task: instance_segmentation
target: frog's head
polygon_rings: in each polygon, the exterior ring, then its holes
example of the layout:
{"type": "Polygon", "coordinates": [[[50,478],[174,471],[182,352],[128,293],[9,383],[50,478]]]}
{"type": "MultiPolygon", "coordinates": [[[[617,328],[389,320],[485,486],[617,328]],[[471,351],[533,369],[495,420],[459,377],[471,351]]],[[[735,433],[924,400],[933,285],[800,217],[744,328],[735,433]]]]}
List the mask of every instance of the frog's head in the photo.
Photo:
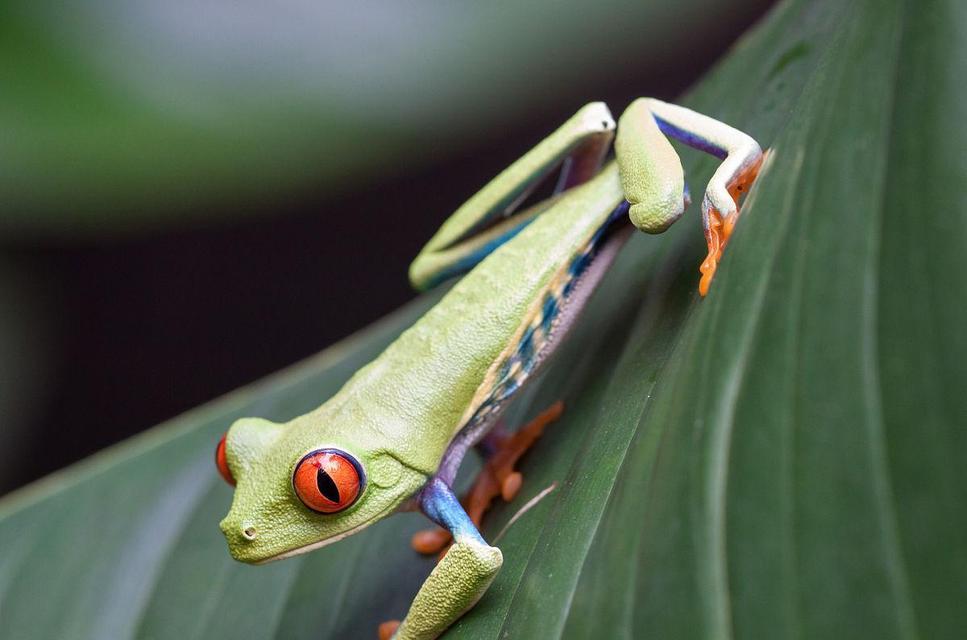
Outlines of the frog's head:
{"type": "Polygon", "coordinates": [[[425,475],[408,467],[388,451],[372,447],[372,432],[328,426],[317,415],[309,414],[286,424],[280,424],[261,419],[245,418],[234,423],[217,446],[216,462],[223,477],[236,487],[230,513],[219,523],[234,559],[250,563],[262,563],[310,551],[350,535],[390,513],[425,483],[425,475]]]}

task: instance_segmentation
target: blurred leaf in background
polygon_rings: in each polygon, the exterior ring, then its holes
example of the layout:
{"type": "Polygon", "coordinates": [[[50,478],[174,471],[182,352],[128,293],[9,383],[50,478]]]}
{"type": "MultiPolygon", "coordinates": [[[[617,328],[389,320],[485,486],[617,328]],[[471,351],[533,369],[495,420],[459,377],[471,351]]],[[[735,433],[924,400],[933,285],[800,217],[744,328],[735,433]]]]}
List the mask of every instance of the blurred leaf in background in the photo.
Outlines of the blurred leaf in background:
{"type": "Polygon", "coordinates": [[[519,152],[587,100],[617,94],[622,102],[644,87],[667,98],[684,88],[770,3],[766,0],[617,3],[536,2],[510,6],[492,3],[298,2],[268,4],[248,1],[156,2],[99,0],[63,3],[12,1],[0,5],[0,327],[4,369],[0,383],[0,493],[318,350],[400,305],[412,295],[405,282],[406,264],[445,214],[519,152]]]}
{"type": "MultiPolygon", "coordinates": [[[[492,540],[521,505],[554,482],[558,487],[501,536],[506,565],[485,597],[447,637],[688,638],[960,638],[967,627],[967,488],[961,472],[967,453],[967,397],[961,392],[967,349],[967,273],[961,267],[966,239],[959,186],[965,179],[967,7],[955,0],[902,3],[786,0],[686,97],[683,102],[747,130],[775,153],[753,191],[709,297],[698,302],[695,285],[702,244],[694,208],[666,236],[634,238],[547,375],[513,409],[517,420],[563,397],[569,410],[524,460],[525,487],[515,502],[493,511],[484,532],[492,540]]],[[[258,568],[232,562],[216,526],[231,496],[212,468],[211,445],[234,417],[251,414],[284,421],[315,406],[434,302],[435,292],[384,322],[286,373],[231,395],[3,500],[0,512],[0,618],[12,637],[277,638],[373,637],[378,621],[400,616],[433,562],[411,552],[407,536],[422,524],[418,516],[399,516],[313,554],[258,568]]],[[[715,162],[688,153],[685,164],[693,186],[707,180],[715,162]]]]}
{"type": "Polygon", "coordinates": [[[674,2],[531,2],[508,6],[500,3],[378,2],[360,3],[303,1],[280,4],[219,0],[158,2],[101,0],[94,2],[6,2],[0,10],[0,201],[4,206],[0,229],[5,234],[93,234],[180,223],[185,218],[272,210],[256,206],[298,189],[349,189],[405,165],[422,164],[569,95],[587,78],[624,78],[628,67],[657,69],[689,51],[688,42],[709,36],[721,22],[755,14],[767,2],[748,0],[726,7],[708,0],[674,2]]]}

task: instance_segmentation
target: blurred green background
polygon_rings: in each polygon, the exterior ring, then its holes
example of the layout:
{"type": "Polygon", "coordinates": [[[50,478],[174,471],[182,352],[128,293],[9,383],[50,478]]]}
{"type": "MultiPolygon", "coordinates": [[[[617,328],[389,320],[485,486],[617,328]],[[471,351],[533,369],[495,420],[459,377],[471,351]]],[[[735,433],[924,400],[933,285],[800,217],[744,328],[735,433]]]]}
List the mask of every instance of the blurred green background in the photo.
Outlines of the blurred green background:
{"type": "Polygon", "coordinates": [[[403,3],[294,2],[279,4],[218,0],[195,2],[96,1],[64,3],[20,0],[0,5],[0,406],[0,494],[308,355],[391,311],[412,296],[405,279],[407,263],[446,215],[488,179],[588,100],[604,99],[618,109],[639,94],[673,98],[704,71],[772,4],[764,0],[659,2],[403,3]]]}

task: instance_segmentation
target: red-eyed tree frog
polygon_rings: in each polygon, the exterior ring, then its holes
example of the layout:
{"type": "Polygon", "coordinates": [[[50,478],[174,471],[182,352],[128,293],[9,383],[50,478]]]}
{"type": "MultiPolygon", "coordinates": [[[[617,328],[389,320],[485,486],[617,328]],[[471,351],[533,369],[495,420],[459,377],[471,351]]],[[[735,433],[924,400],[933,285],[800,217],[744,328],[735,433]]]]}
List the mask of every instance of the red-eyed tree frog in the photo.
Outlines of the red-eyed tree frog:
{"type": "Polygon", "coordinates": [[[723,159],[705,191],[701,210],[709,254],[701,268],[700,293],[705,294],[738,216],[737,198],[754,182],[763,156],[759,146],[749,135],[680,106],[642,97],[631,104],[616,124],[604,103],[590,103],[481,189],[449,218],[412,263],[409,278],[419,290],[466,273],[438,303],[318,409],[283,424],[252,417],[236,421],[216,448],[216,463],[223,477],[236,487],[230,511],[220,525],[233,558],[248,563],[262,563],[304,553],[342,539],[395,512],[417,508],[443,529],[416,536],[413,546],[432,554],[452,543],[416,595],[402,623],[385,623],[380,636],[404,640],[436,638],[482,597],[502,565],[502,554],[477,531],[485,508],[496,495],[511,501],[521,484],[515,461],[561,409],[558,405],[512,436],[493,430],[506,404],[535,374],[561,342],[633,229],[660,234],[683,214],[688,200],[681,162],[665,135],[723,159]],[[480,443],[491,455],[468,499],[461,504],[451,487],[465,453],[480,443]],[[554,195],[534,205],[518,210],[535,186],[559,169],[554,195]],[[601,167],[614,138],[615,159],[601,167]]]}

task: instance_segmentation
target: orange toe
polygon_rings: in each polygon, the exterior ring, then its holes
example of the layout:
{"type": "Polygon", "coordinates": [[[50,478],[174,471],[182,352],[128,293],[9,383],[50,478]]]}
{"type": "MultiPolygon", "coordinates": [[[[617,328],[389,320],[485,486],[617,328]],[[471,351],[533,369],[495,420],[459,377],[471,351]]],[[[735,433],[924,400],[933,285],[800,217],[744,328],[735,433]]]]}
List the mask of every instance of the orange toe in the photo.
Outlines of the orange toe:
{"type": "Polygon", "coordinates": [[[451,540],[451,534],[444,529],[438,528],[421,531],[414,534],[411,540],[411,545],[414,550],[423,555],[432,555],[438,553],[446,547],[451,540]]]}
{"type": "MultiPolygon", "coordinates": [[[[702,275],[699,285],[700,295],[704,297],[708,291],[725,248],[733,233],[739,214],[739,209],[724,218],[715,208],[709,210],[709,223],[706,232],[706,237],[709,253],[699,268],[702,275]]],[[[728,189],[733,201],[738,205],[740,199],[748,190],[757,177],[762,162],[761,157],[758,162],[746,169],[728,189]]]]}
{"type": "Polygon", "coordinates": [[[522,474],[514,469],[518,461],[540,437],[547,425],[558,419],[563,412],[564,403],[559,400],[515,433],[497,440],[496,450],[489,458],[464,502],[468,514],[478,527],[484,514],[490,507],[494,499],[499,496],[506,502],[512,501],[521,488],[523,481],[522,474]]]}
{"type": "MultiPolygon", "coordinates": [[[[540,414],[516,433],[495,438],[495,450],[479,473],[473,485],[461,502],[471,521],[479,528],[483,518],[495,498],[500,497],[507,502],[513,500],[520,490],[523,482],[522,474],[514,469],[518,460],[539,438],[546,426],[560,417],[565,406],[559,401],[540,414]]],[[[417,532],[411,539],[412,548],[423,555],[444,554],[452,540],[450,532],[438,527],[433,529],[417,532]]]]}
{"type": "Polygon", "coordinates": [[[708,254],[700,266],[700,271],[702,275],[699,285],[700,295],[704,297],[707,293],[713,279],[727,239],[724,232],[724,222],[722,217],[716,209],[709,209],[709,224],[706,235],[708,247],[708,254]]]}
{"type": "Polygon", "coordinates": [[[501,497],[506,502],[512,501],[519,491],[522,485],[523,480],[522,475],[518,472],[511,472],[504,480],[501,485],[501,497]]]}
{"type": "Polygon", "coordinates": [[[381,623],[379,626],[378,631],[379,640],[389,640],[399,627],[401,623],[399,620],[392,620],[381,623]]]}

